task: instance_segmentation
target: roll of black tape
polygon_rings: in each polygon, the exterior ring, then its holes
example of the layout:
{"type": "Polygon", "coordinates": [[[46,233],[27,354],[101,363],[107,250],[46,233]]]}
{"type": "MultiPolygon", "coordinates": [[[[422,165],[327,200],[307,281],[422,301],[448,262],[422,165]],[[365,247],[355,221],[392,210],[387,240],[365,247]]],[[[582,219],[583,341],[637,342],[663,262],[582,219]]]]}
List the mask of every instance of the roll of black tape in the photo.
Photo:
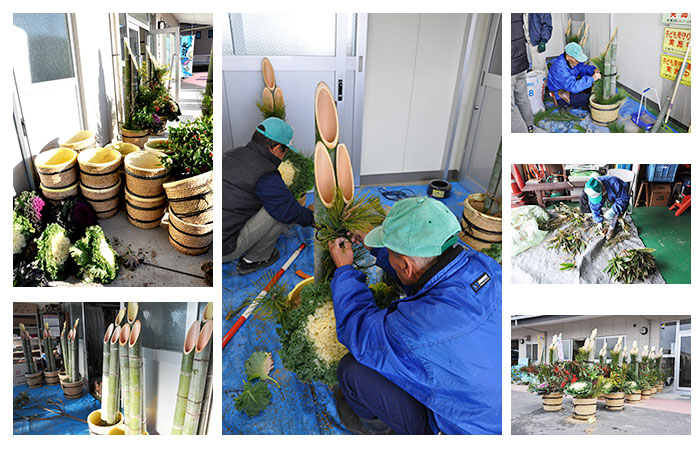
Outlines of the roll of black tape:
{"type": "Polygon", "coordinates": [[[443,199],[449,197],[452,187],[450,183],[444,180],[435,179],[431,181],[428,187],[428,196],[438,199],[443,199]]]}

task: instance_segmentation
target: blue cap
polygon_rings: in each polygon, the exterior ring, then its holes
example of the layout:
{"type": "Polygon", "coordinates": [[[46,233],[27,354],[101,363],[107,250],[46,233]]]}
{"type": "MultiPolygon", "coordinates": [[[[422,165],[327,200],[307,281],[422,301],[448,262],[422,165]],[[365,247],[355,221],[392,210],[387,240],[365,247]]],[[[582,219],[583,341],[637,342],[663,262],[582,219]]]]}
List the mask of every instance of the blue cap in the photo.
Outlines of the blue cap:
{"type": "Polygon", "coordinates": [[[293,130],[291,126],[284,121],[276,117],[271,117],[266,119],[257,126],[257,131],[267,138],[292,149],[292,150],[297,151],[291,144],[293,135],[293,130]]]}
{"type": "Polygon", "coordinates": [[[588,57],[584,53],[582,47],[578,43],[572,42],[565,46],[565,53],[580,62],[584,62],[588,60],[588,57]]]}

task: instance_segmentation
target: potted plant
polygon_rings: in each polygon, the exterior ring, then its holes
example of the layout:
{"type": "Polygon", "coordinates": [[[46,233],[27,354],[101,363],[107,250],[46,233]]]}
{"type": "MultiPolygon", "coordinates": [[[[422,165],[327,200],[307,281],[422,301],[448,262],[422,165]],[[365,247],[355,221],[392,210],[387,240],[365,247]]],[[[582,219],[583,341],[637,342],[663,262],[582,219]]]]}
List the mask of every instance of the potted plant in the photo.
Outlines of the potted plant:
{"type": "MultiPolygon", "coordinates": [[[[638,351],[637,342],[633,340],[633,345],[630,351],[630,360],[629,367],[624,385],[625,394],[625,401],[629,403],[637,403],[641,401],[641,389],[639,381],[639,372],[638,351]]],[[[624,354],[628,353],[625,346],[624,354]]]]}
{"type": "Polygon", "coordinates": [[[19,323],[20,333],[20,337],[22,341],[22,346],[25,362],[26,369],[25,378],[29,388],[36,388],[42,386],[42,372],[37,370],[36,362],[34,361],[31,343],[31,337],[23,323],[19,323]]]}
{"type": "Polygon", "coordinates": [[[608,367],[609,371],[608,375],[603,383],[602,392],[605,393],[605,399],[606,409],[617,411],[621,411],[624,407],[624,399],[625,395],[624,384],[627,376],[628,366],[621,360],[622,352],[622,337],[619,337],[615,347],[610,352],[611,358],[611,362],[608,367]]]}
{"type": "Polygon", "coordinates": [[[150,133],[153,135],[163,135],[168,121],[178,121],[181,115],[181,111],[179,106],[171,96],[166,83],[169,73],[169,67],[165,65],[159,65],[147,49],[147,55],[143,62],[139,74],[142,85],[139,92],[140,96],[141,104],[149,106],[152,119],[150,126],[150,133]]]}
{"type": "Polygon", "coordinates": [[[548,348],[549,364],[543,363],[536,367],[535,375],[535,380],[531,380],[528,384],[528,391],[542,396],[543,408],[545,411],[554,412],[562,409],[563,388],[566,383],[565,371],[556,360],[558,341],[558,336],[554,334],[551,345],[548,348]]]}
{"type": "Polygon", "coordinates": [[[45,322],[44,325],[42,345],[46,361],[46,368],[44,371],[44,377],[47,385],[55,385],[59,384],[59,380],[58,376],[59,370],[56,369],[55,359],[53,349],[53,340],[51,337],[49,324],[45,322]]]}
{"type": "Polygon", "coordinates": [[[67,367],[69,367],[69,378],[63,382],[62,386],[65,398],[73,399],[81,397],[83,394],[83,381],[79,369],[79,356],[78,345],[77,328],[80,319],[78,318],[74,323],[73,328],[68,331],[67,336],[68,359],[69,363],[67,367]]]}
{"type": "Polygon", "coordinates": [[[161,159],[164,166],[170,173],[170,180],[163,185],[172,211],[183,221],[195,224],[206,224],[211,223],[213,216],[213,192],[212,188],[213,178],[212,174],[213,162],[213,139],[212,118],[208,116],[200,116],[194,120],[182,123],[177,127],[169,127],[168,147],[161,159]]]}
{"type": "Polygon", "coordinates": [[[148,139],[150,129],[153,125],[154,121],[153,105],[146,104],[145,102],[139,75],[138,65],[132,53],[128,42],[125,37],[124,44],[124,60],[123,83],[123,114],[121,128],[123,138],[123,142],[130,143],[142,148],[148,139]]]}
{"type": "Polygon", "coordinates": [[[627,93],[621,88],[617,88],[617,29],[616,29],[604,52],[600,56],[590,58],[594,65],[600,70],[601,78],[595,82],[592,87],[592,95],[590,96],[589,103],[593,122],[599,125],[605,126],[615,122],[619,115],[620,106],[627,96],[627,93]]]}
{"type": "Polygon", "coordinates": [[[658,393],[662,392],[664,386],[665,374],[662,365],[663,347],[661,347],[655,357],[655,362],[657,374],[657,378],[658,382],[656,387],[658,393]]]}
{"type": "Polygon", "coordinates": [[[599,365],[597,365],[590,359],[595,345],[595,337],[598,329],[594,329],[581,348],[579,348],[575,360],[567,362],[564,367],[570,375],[568,382],[565,386],[564,393],[573,397],[573,415],[574,419],[591,421],[595,420],[597,397],[600,395],[602,386],[602,371],[599,365]]]}
{"type": "Polygon", "coordinates": [[[641,391],[641,400],[649,400],[653,392],[651,387],[655,385],[655,381],[650,364],[648,345],[645,345],[641,354],[640,370],[639,383],[641,391]]]}

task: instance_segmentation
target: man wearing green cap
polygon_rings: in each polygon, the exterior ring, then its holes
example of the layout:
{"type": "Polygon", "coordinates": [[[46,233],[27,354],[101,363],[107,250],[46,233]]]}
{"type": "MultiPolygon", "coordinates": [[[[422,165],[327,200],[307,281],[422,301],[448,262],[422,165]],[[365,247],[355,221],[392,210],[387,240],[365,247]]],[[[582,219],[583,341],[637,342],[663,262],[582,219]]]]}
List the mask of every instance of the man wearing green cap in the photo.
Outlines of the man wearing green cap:
{"type": "Polygon", "coordinates": [[[582,48],[578,43],[572,42],[565,46],[565,51],[552,62],[549,72],[547,84],[548,88],[554,95],[559,107],[588,108],[592,84],[601,77],[600,71],[594,66],[584,63],[589,59],[584,53],[582,48]]]}
{"type": "Polygon", "coordinates": [[[604,220],[608,220],[609,224],[606,236],[606,240],[610,239],[614,236],[618,218],[628,209],[630,198],[625,182],[614,176],[606,176],[596,177],[594,176],[588,179],[584,188],[580,195],[579,201],[581,212],[593,214],[593,219],[599,230],[603,231],[604,225],[604,220]],[[607,204],[611,206],[603,214],[603,208],[607,204]]]}
{"type": "Polygon", "coordinates": [[[377,259],[377,265],[402,284],[407,295],[394,301],[384,310],[378,308],[366,283],[366,275],[352,267],[353,253],[351,243],[341,237],[328,245],[337,268],[331,284],[338,340],[351,352],[340,361],[337,371],[342,396],[337,404],[340,417],[348,429],[357,433],[378,434],[392,430],[400,434],[501,434],[501,268],[494,260],[479,252],[463,249],[457,242],[456,234],[460,229],[457,219],[445,205],[434,199],[419,197],[399,201],[391,209],[382,225],[364,236],[356,235],[351,240],[358,242],[361,238],[377,259]]]}
{"type": "Polygon", "coordinates": [[[288,224],[296,223],[302,226],[309,226],[313,224],[313,212],[299,204],[282,180],[278,167],[291,145],[293,130],[287,123],[278,118],[273,117],[264,120],[257,128],[248,145],[224,152],[223,158],[222,245],[224,263],[239,259],[237,269],[240,274],[247,274],[272,264],[279,258],[280,254],[275,247],[279,235],[287,229],[288,224]]]}

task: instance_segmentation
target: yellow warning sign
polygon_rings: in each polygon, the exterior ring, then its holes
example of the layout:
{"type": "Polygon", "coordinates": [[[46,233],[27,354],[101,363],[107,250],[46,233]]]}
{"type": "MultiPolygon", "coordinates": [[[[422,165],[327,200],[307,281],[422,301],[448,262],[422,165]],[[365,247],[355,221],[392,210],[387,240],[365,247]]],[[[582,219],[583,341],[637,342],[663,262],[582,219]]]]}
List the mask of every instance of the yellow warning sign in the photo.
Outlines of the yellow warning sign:
{"type": "Polygon", "coordinates": [[[669,27],[664,27],[663,51],[681,55],[685,55],[691,38],[691,33],[690,29],[669,27]]]}
{"type": "MultiPolygon", "coordinates": [[[[670,80],[674,80],[679,71],[683,61],[683,58],[662,54],[661,56],[660,73],[662,77],[670,80]]],[[[687,86],[691,86],[691,63],[689,59],[680,84],[687,86]]]]}

